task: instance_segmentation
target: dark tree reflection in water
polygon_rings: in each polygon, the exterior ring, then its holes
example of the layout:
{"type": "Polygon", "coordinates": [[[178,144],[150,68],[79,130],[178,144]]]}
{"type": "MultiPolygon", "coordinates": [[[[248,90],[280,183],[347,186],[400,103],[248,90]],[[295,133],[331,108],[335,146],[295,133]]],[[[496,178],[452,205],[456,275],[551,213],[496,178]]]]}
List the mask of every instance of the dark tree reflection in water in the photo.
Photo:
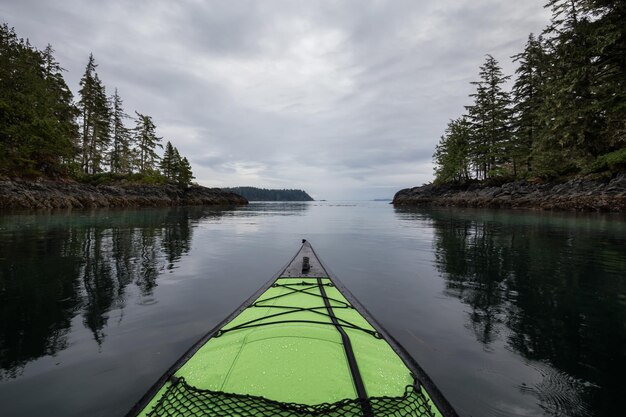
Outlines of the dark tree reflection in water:
{"type": "Polygon", "coordinates": [[[127,290],[131,284],[138,288],[140,297],[149,298],[162,272],[174,269],[177,262],[190,250],[194,223],[208,217],[220,217],[223,212],[215,209],[189,208],[173,208],[169,210],[152,210],[125,212],[116,212],[110,217],[103,216],[101,212],[72,213],[70,222],[64,214],[4,216],[2,227],[4,238],[0,242],[0,380],[19,376],[26,363],[43,356],[52,355],[68,346],[67,338],[75,317],[80,316],[85,327],[89,329],[98,345],[104,344],[110,311],[124,308],[127,298],[127,290]],[[42,225],[33,233],[24,234],[19,226],[31,222],[42,225]],[[42,216],[48,216],[47,221],[42,223],[42,216]]]}
{"type": "Polygon", "coordinates": [[[469,307],[467,326],[486,350],[491,350],[494,340],[505,339],[507,347],[535,364],[544,378],[537,386],[519,388],[535,394],[548,415],[615,415],[615,403],[626,391],[623,372],[626,367],[626,279],[626,252],[614,249],[623,247],[625,235],[610,230],[597,233],[586,227],[584,219],[563,217],[564,227],[555,226],[552,215],[513,216],[445,210],[414,211],[398,210],[401,215],[412,215],[432,222],[434,233],[434,249],[437,268],[445,280],[447,295],[459,298],[469,307]]]}
{"type": "Polygon", "coordinates": [[[34,239],[4,239],[0,241],[0,374],[0,378],[14,377],[19,374],[25,363],[40,356],[53,354],[67,345],[66,337],[73,317],[81,310],[82,300],[79,279],[82,268],[71,258],[79,256],[81,246],[76,241],[76,234],[69,230],[47,231],[34,239]],[[25,253],[29,253],[30,261],[12,261],[20,258],[25,253]],[[36,265],[44,261],[47,267],[44,272],[36,265]]]}

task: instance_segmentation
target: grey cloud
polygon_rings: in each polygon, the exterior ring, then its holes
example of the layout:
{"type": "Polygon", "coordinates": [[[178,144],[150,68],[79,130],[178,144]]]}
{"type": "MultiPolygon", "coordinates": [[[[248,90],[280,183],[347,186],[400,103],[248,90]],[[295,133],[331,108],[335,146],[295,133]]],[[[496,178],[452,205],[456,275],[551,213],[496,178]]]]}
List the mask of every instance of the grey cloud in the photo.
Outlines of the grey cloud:
{"type": "Polygon", "coordinates": [[[449,119],[460,115],[485,54],[492,53],[510,74],[515,68],[508,58],[521,49],[529,32],[540,32],[547,22],[547,13],[539,2],[505,2],[497,0],[397,1],[352,0],[321,2],[283,0],[265,1],[108,1],[104,2],[24,0],[0,0],[0,16],[41,49],[50,41],[67,73],[67,81],[76,92],[89,52],[93,52],[99,65],[98,71],[110,91],[118,87],[129,114],[136,110],[154,116],[159,132],[189,157],[199,181],[209,186],[255,185],[305,188],[320,198],[363,198],[391,196],[394,190],[432,180],[431,154],[449,119]]]}

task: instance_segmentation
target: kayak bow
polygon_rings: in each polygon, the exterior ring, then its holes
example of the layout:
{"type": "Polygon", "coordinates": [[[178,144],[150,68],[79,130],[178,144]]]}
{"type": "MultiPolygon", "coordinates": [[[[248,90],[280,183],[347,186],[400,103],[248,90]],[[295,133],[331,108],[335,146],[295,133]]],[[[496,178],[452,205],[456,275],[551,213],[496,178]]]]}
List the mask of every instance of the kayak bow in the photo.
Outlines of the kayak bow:
{"type": "Polygon", "coordinates": [[[299,417],[327,416],[340,417],[365,416],[426,416],[457,417],[456,413],[415,360],[381,327],[319,259],[310,244],[304,240],[301,249],[285,267],[234,312],[199,341],[164,374],[129,412],[126,417],[180,416],[299,417]]]}

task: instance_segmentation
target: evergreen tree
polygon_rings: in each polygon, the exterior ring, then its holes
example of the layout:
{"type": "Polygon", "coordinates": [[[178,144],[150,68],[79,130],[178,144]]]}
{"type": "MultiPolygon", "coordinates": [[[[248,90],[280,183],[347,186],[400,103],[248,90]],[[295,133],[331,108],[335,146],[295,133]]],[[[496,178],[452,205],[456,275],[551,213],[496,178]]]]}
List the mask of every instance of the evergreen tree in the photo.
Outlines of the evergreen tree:
{"type": "Polygon", "coordinates": [[[64,149],[59,151],[59,155],[64,163],[70,163],[75,154],[78,143],[78,126],[75,121],[78,114],[78,110],[73,101],[74,99],[73,95],[66,83],[62,73],[66,71],[60,65],[53,56],[54,50],[50,44],[48,44],[42,54],[44,65],[44,75],[46,82],[46,98],[48,98],[48,108],[56,119],[56,123],[54,123],[58,129],[58,135],[65,138],[61,142],[64,149]]]}
{"type": "Polygon", "coordinates": [[[98,76],[95,70],[97,65],[91,53],[83,76],[80,81],[80,88],[79,93],[81,97],[79,101],[79,105],[81,110],[82,130],[82,153],[81,164],[85,173],[96,173],[101,171],[101,165],[103,161],[103,155],[105,154],[110,143],[110,106],[106,95],[105,88],[98,76]]]}
{"type": "Polygon", "coordinates": [[[109,163],[106,158],[109,153],[109,149],[111,142],[111,112],[112,114],[111,104],[106,94],[105,88],[96,73],[96,80],[97,86],[95,99],[93,133],[90,151],[91,155],[92,167],[91,173],[98,173],[103,171],[103,165],[109,163]]]}
{"type": "Polygon", "coordinates": [[[597,90],[598,75],[597,68],[593,63],[596,57],[594,52],[596,40],[592,38],[592,26],[589,13],[585,11],[581,0],[549,0],[546,7],[552,8],[552,23],[545,32],[552,65],[546,98],[549,120],[545,120],[550,128],[550,138],[555,141],[553,148],[559,147],[562,153],[569,154],[567,159],[583,158],[587,155],[597,155],[605,150],[600,135],[604,121],[604,115],[600,111],[597,90]]]}
{"type": "Polygon", "coordinates": [[[186,157],[184,157],[180,160],[180,164],[178,168],[177,177],[177,182],[179,186],[183,188],[187,188],[191,183],[191,182],[195,177],[193,176],[191,166],[186,157]]]}
{"type": "Polygon", "coordinates": [[[516,71],[517,78],[513,87],[513,115],[512,122],[514,134],[510,154],[514,168],[514,176],[518,171],[518,161],[523,162],[526,172],[532,172],[532,153],[542,126],[541,122],[542,118],[541,112],[544,108],[545,97],[544,86],[545,75],[544,66],[547,59],[543,49],[541,36],[539,40],[530,34],[523,52],[513,56],[513,61],[519,65],[516,71]]]}
{"type": "Polygon", "coordinates": [[[474,98],[474,104],[470,106],[466,106],[467,114],[466,116],[470,124],[470,134],[468,140],[468,154],[477,179],[485,179],[489,170],[488,161],[489,163],[489,144],[486,139],[485,134],[487,127],[488,116],[486,112],[486,104],[488,100],[486,87],[481,82],[473,82],[472,84],[476,85],[476,92],[469,96],[474,98]]]}
{"type": "Polygon", "coordinates": [[[465,117],[459,119],[450,121],[445,135],[441,139],[434,154],[436,183],[463,182],[470,179],[469,169],[468,150],[471,132],[469,123],[465,117]]]}
{"type": "Polygon", "coordinates": [[[130,117],[123,111],[123,102],[116,88],[114,93],[110,100],[112,104],[111,121],[111,131],[112,146],[110,158],[110,169],[112,173],[119,173],[126,174],[131,172],[132,152],[131,143],[132,139],[130,131],[124,124],[124,120],[130,117]]]}
{"type": "Polygon", "coordinates": [[[85,173],[88,173],[88,164],[90,143],[91,139],[90,134],[92,119],[95,83],[95,70],[96,66],[93,54],[90,54],[88,63],[85,70],[84,74],[79,83],[80,87],[79,92],[80,97],[79,104],[81,111],[81,117],[82,121],[81,126],[81,134],[82,138],[81,151],[81,164],[85,173]]]}
{"type": "Polygon", "coordinates": [[[172,145],[170,141],[168,141],[165,147],[163,156],[161,160],[160,167],[163,175],[169,180],[173,180],[175,176],[178,167],[179,161],[176,160],[175,148],[172,145]]]}
{"type": "Polygon", "coordinates": [[[160,142],[162,138],[156,136],[156,127],[151,117],[137,112],[135,112],[137,116],[135,131],[135,141],[138,153],[138,168],[140,173],[145,174],[155,170],[157,161],[160,159],[156,151],[157,146],[162,148],[160,142]]]}
{"type": "Polygon", "coordinates": [[[179,183],[179,178],[181,174],[182,168],[182,159],[180,154],[177,148],[173,146],[172,160],[171,164],[172,170],[172,175],[171,180],[176,183],[179,183]]]}
{"type": "Polygon", "coordinates": [[[510,103],[509,93],[503,90],[503,86],[510,77],[504,76],[498,63],[491,55],[487,55],[486,61],[480,68],[480,81],[471,83],[477,86],[476,92],[470,96],[474,98],[474,104],[466,107],[468,114],[468,119],[472,126],[472,134],[470,138],[469,151],[478,178],[486,179],[500,168],[502,164],[508,161],[508,150],[511,145],[510,118],[510,111],[508,107],[510,103]]]}
{"type": "Polygon", "coordinates": [[[64,170],[62,162],[71,158],[73,153],[73,141],[76,131],[74,122],[75,108],[72,103],[72,94],[62,78],[62,70],[53,57],[53,50],[50,46],[43,52],[36,51],[28,42],[18,38],[13,29],[4,24],[0,28],[0,109],[0,172],[11,175],[29,176],[62,174],[64,170]]]}
{"type": "Polygon", "coordinates": [[[177,148],[172,146],[170,142],[168,141],[165,148],[163,157],[160,164],[162,173],[169,181],[173,181],[180,187],[185,188],[191,184],[191,180],[194,178],[191,167],[186,157],[181,158],[181,157],[177,148]]]}
{"type": "Polygon", "coordinates": [[[618,150],[626,145],[626,23],[626,3],[622,0],[583,0],[578,3],[581,11],[587,16],[588,23],[588,42],[592,41],[593,48],[591,61],[596,79],[594,81],[595,95],[599,114],[603,115],[603,124],[601,128],[599,152],[618,150]]]}
{"type": "Polygon", "coordinates": [[[172,179],[176,180],[180,174],[181,168],[182,159],[180,154],[177,148],[175,147],[173,148],[172,167],[172,179]]]}

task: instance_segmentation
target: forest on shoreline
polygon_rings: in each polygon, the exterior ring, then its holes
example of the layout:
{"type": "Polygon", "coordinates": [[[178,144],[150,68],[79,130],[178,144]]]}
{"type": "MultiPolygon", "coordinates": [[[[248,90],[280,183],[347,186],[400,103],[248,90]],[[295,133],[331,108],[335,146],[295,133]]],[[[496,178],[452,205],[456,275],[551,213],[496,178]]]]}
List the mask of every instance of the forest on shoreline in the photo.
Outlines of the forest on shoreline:
{"type": "Polygon", "coordinates": [[[268,189],[253,187],[232,187],[230,188],[222,188],[226,191],[233,192],[244,197],[250,201],[315,201],[306,191],[297,189],[268,189]]]}
{"type": "Polygon", "coordinates": [[[18,37],[14,29],[3,23],[0,27],[0,146],[0,177],[33,179],[37,178],[72,179],[92,184],[111,183],[174,184],[182,188],[188,187],[194,177],[190,163],[169,141],[163,149],[163,138],[156,135],[156,124],[151,116],[135,111],[135,117],[128,116],[123,107],[123,101],[116,88],[110,96],[96,70],[98,65],[91,53],[80,83],[76,102],[63,76],[64,70],[54,57],[54,49],[49,45],[42,51],[31,45],[29,41],[18,37]]]}
{"type": "Polygon", "coordinates": [[[626,23],[626,2],[619,0],[549,0],[545,6],[553,12],[551,22],[540,36],[530,35],[523,51],[511,57],[518,66],[514,78],[504,74],[497,60],[489,54],[480,69],[479,80],[471,83],[476,89],[470,96],[473,101],[459,118],[450,121],[434,152],[435,184],[462,184],[476,181],[499,183],[521,180],[548,180],[575,175],[611,176],[626,170],[626,23]],[[513,88],[507,91],[510,80],[513,88]]]}

